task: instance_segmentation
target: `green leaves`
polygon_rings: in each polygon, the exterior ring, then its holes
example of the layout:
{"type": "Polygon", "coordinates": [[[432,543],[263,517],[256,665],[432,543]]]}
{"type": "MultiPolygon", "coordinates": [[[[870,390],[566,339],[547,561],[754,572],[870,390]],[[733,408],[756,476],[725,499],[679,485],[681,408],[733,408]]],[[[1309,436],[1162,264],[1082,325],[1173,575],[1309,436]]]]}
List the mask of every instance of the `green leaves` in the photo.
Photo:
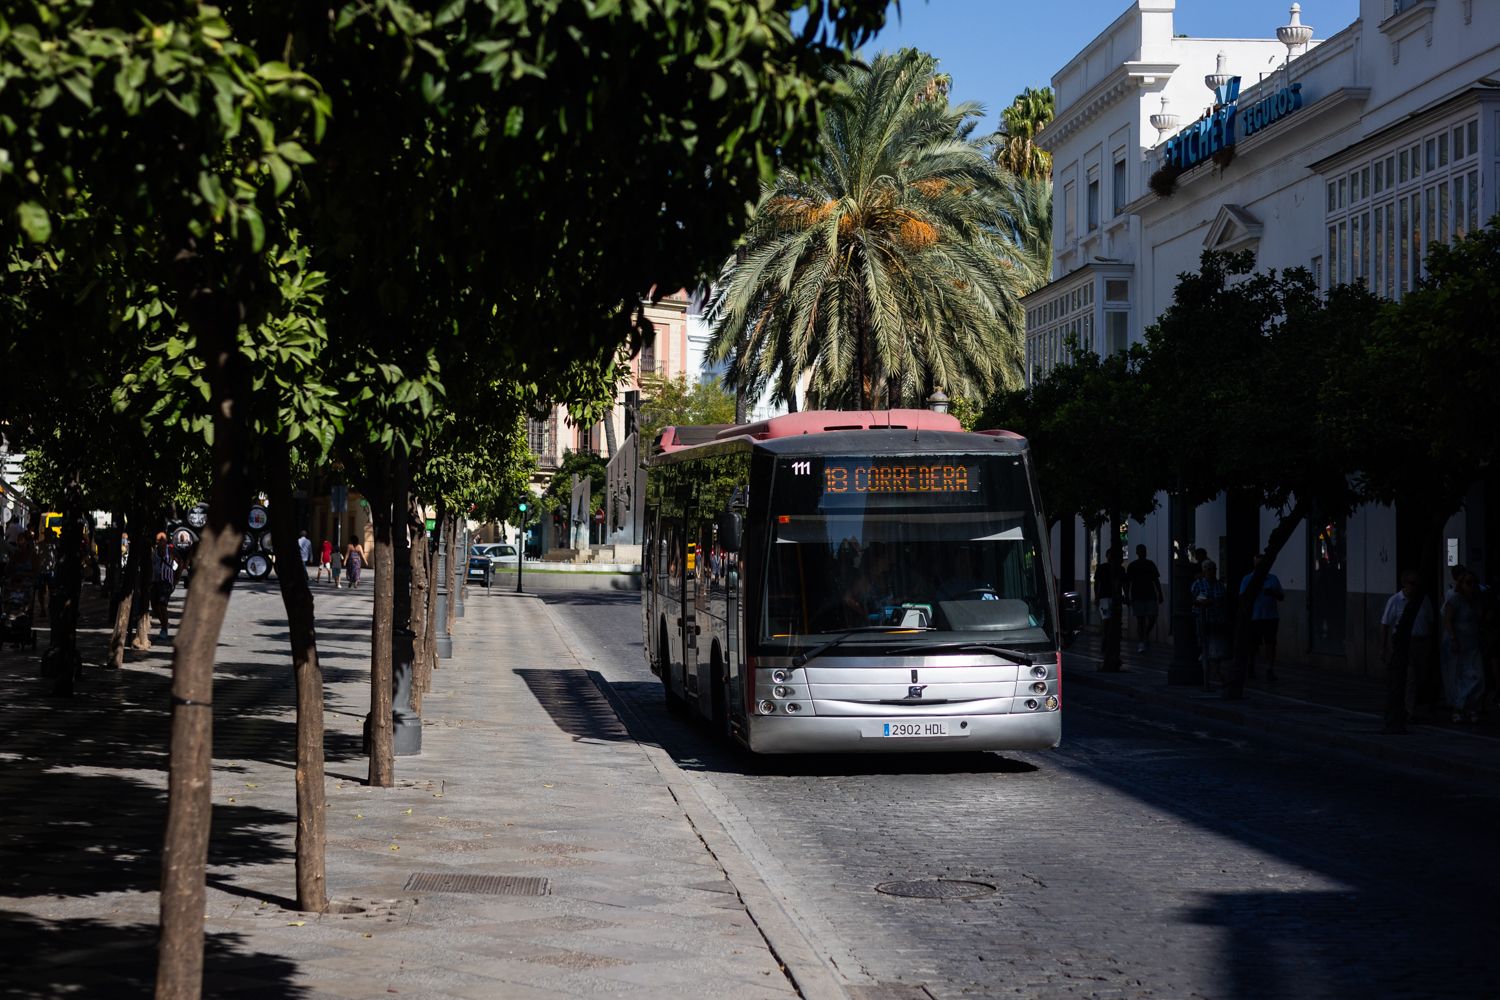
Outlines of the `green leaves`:
{"type": "Polygon", "coordinates": [[[43,206],[33,201],[24,201],[16,209],[17,221],[26,237],[33,243],[45,243],[50,239],[52,231],[51,217],[43,206]]]}
{"type": "MultiPolygon", "coordinates": [[[[710,316],[716,327],[710,356],[729,362],[727,382],[755,397],[768,388],[777,400],[789,400],[805,378],[809,404],[837,409],[918,405],[935,388],[978,399],[1021,383],[1021,296],[1041,281],[1045,266],[1023,242],[1006,176],[993,167],[980,144],[968,140],[978,108],[949,105],[936,83],[934,59],[906,49],[839,74],[849,93],[827,111],[816,172],[804,177],[785,169],[767,186],[734,256],[724,262],[710,316]]],[[[756,135],[759,115],[775,110],[763,94],[751,110],[747,134],[756,135]]]]}

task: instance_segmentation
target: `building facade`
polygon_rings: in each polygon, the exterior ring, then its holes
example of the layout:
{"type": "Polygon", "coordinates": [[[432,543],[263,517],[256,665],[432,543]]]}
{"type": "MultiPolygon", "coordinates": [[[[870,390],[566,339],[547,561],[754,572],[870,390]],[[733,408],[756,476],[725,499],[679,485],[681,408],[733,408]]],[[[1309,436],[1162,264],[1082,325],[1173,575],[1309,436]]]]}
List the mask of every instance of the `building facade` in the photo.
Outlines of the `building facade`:
{"type": "MultiPolygon", "coordinates": [[[[1251,251],[1258,269],[1309,268],[1324,289],[1339,282],[1361,282],[1383,297],[1400,298],[1420,279],[1428,247],[1462,236],[1495,216],[1500,172],[1500,4],[1459,0],[1361,0],[1359,19],[1315,41],[1300,18],[1316,21],[1316,6],[1290,11],[1285,25],[1268,25],[1265,40],[1173,38],[1173,0],[1138,0],[1053,78],[1059,111],[1039,140],[1054,157],[1054,280],[1027,298],[1027,377],[1037,378],[1075,349],[1114,352],[1142,339],[1145,329],[1170,305],[1179,273],[1197,270],[1204,249],[1251,251]]],[[[1315,517],[1286,545],[1274,569],[1289,594],[1283,606],[1282,649],[1307,660],[1361,672],[1378,672],[1375,625],[1385,598],[1396,586],[1398,566],[1416,565],[1416,554],[1397,551],[1397,511],[1368,506],[1347,519],[1315,517]]],[[[1164,497],[1157,515],[1123,529],[1163,560],[1175,545],[1202,545],[1236,583],[1275,521],[1275,514],[1225,498],[1191,511],[1174,511],[1164,497]]],[[[1444,562],[1461,561],[1483,574],[1500,569],[1500,553],[1488,554],[1485,528],[1500,491],[1479,483],[1446,532],[1444,562]]],[[[1075,527],[1074,566],[1060,567],[1063,577],[1085,580],[1115,527],[1089,538],[1075,527]]]]}
{"type": "MultiPolygon", "coordinates": [[[[606,420],[587,425],[573,420],[566,406],[553,406],[546,417],[527,420],[528,446],[538,462],[531,486],[537,494],[544,492],[567,452],[587,452],[607,459],[624,446],[631,426],[627,400],[640,399],[642,377],[652,376],[698,378],[703,369],[709,332],[701,317],[702,299],[682,289],[655,302],[643,302],[643,310],[654,331],[629,362],[629,376],[620,389],[620,400],[606,420]]],[[[545,553],[558,548],[576,548],[582,533],[572,526],[546,522],[534,525],[528,548],[545,553]]],[[[613,540],[609,517],[587,528],[590,542],[613,540]]],[[[514,529],[505,527],[506,537],[513,535],[514,529]]],[[[606,504],[607,497],[599,497],[598,504],[606,504]]],[[[634,538],[620,538],[625,543],[633,542],[634,538]]]]}

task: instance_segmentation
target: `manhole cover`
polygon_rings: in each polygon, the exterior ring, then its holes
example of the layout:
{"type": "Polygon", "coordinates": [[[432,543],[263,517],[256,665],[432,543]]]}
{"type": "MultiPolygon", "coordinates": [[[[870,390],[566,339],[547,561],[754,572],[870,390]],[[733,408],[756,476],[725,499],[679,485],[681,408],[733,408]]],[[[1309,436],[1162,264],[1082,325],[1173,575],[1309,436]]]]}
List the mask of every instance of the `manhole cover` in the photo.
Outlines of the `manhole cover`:
{"type": "Polygon", "coordinates": [[[982,882],[944,879],[930,879],[928,880],[898,881],[882,883],[875,886],[876,891],[886,894],[908,898],[963,899],[974,898],[994,893],[997,886],[982,882]]]}
{"type": "Polygon", "coordinates": [[[483,875],[419,872],[411,875],[405,887],[406,891],[417,891],[529,896],[547,895],[548,879],[538,877],[483,875]]]}

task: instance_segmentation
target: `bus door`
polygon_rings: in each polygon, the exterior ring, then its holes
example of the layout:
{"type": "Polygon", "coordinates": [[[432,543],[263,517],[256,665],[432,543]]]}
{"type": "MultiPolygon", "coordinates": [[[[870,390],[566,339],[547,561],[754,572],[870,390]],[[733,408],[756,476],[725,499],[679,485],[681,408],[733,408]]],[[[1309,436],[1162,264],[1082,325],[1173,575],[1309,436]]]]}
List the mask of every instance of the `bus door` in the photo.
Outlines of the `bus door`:
{"type": "Polygon", "coordinates": [[[690,651],[687,672],[690,679],[688,691],[699,698],[703,715],[711,714],[712,677],[710,672],[716,609],[711,605],[716,595],[716,581],[713,574],[714,558],[714,524],[709,516],[701,516],[688,522],[694,526],[689,538],[692,593],[684,605],[690,615],[686,646],[690,651]]]}
{"type": "Polygon", "coordinates": [[[695,509],[690,505],[686,511],[682,541],[685,551],[682,576],[681,617],[684,681],[684,695],[690,700],[699,697],[699,686],[697,672],[697,640],[700,629],[699,606],[699,595],[702,589],[700,578],[701,568],[705,561],[705,555],[699,544],[695,509]]]}

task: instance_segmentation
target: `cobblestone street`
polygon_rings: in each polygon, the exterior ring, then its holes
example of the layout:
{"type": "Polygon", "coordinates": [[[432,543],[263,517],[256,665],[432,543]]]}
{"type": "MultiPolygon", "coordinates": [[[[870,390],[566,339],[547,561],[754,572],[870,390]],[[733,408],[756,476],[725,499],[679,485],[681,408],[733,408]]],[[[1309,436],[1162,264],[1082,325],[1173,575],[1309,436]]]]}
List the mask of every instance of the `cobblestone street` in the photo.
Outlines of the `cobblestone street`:
{"type": "Polygon", "coordinates": [[[1366,759],[1288,751],[1165,709],[1156,710],[1065,679],[1067,710],[1063,748],[1034,754],[824,758],[808,766],[787,759],[745,760],[664,711],[658,686],[639,656],[639,612],[634,600],[599,595],[555,595],[553,608],[587,640],[600,668],[682,766],[721,794],[720,809],[739,819],[739,839],[851,982],[920,983],[935,997],[1473,997],[1497,994],[1500,981],[1489,947],[1497,929],[1494,835],[1500,811],[1496,789],[1401,775],[1366,759]],[[997,886],[995,893],[962,902],[898,898],[874,891],[879,882],[933,878],[972,880],[997,886]]]}

